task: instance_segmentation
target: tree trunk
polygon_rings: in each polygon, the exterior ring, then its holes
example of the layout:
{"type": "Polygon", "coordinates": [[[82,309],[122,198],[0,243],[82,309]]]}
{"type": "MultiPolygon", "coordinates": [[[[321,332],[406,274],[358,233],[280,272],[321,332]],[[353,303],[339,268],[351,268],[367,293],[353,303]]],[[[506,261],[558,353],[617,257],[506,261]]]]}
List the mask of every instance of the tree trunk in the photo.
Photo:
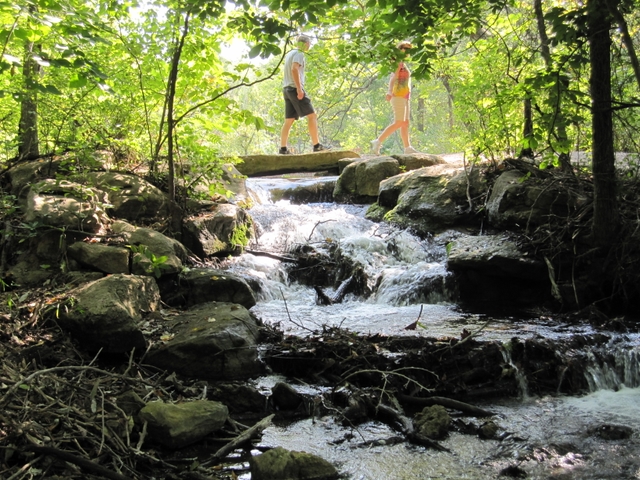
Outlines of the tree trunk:
{"type": "Polygon", "coordinates": [[[629,31],[628,25],[623,15],[618,7],[620,2],[617,0],[610,0],[608,3],[610,12],[618,26],[632,66],[638,87],[640,87],[640,63],[637,56],[631,35],[629,31]]]}
{"type": "Polygon", "coordinates": [[[421,132],[424,132],[425,124],[424,125],[425,109],[425,104],[424,100],[421,96],[420,98],[418,98],[417,126],[417,130],[421,132]]]}
{"type": "Polygon", "coordinates": [[[448,116],[449,126],[450,130],[453,130],[454,124],[454,120],[453,103],[454,99],[452,90],[450,84],[448,75],[441,75],[440,79],[447,93],[448,107],[448,116]]]}
{"type": "Polygon", "coordinates": [[[179,65],[180,59],[186,36],[188,35],[190,14],[188,11],[185,16],[182,33],[180,38],[176,44],[176,47],[172,57],[171,67],[168,81],[167,96],[167,122],[168,134],[167,138],[168,142],[168,189],[171,200],[175,200],[175,162],[174,158],[175,130],[174,106],[179,65]]]}
{"type": "MultiPolygon", "coordinates": [[[[524,101],[524,114],[523,139],[533,139],[533,128],[532,107],[531,98],[527,97],[524,101]]],[[[526,157],[533,158],[533,150],[529,142],[526,147],[521,150],[518,157],[526,157]]]]}
{"type": "MultiPolygon", "coordinates": [[[[562,96],[569,86],[566,78],[560,76],[559,72],[556,72],[557,78],[555,87],[550,93],[552,98],[555,99],[555,120],[551,128],[555,130],[556,137],[559,143],[566,148],[568,144],[568,136],[566,132],[566,122],[562,110],[562,96]]],[[[547,34],[542,6],[542,0],[534,0],[533,5],[537,23],[538,33],[540,40],[540,51],[546,66],[550,71],[553,67],[553,65],[549,43],[549,38],[547,34]]],[[[571,171],[570,156],[566,151],[561,151],[559,158],[560,168],[564,171],[571,171]]]]}
{"type": "Polygon", "coordinates": [[[611,62],[610,55],[611,39],[610,34],[611,20],[607,6],[607,0],[587,0],[588,18],[588,30],[590,50],[590,65],[591,69],[590,82],[593,150],[592,155],[594,186],[594,212],[592,230],[593,242],[598,246],[605,246],[611,243],[615,238],[618,225],[618,212],[616,194],[615,159],[613,143],[613,127],[611,101],[611,62]]]}
{"type": "Polygon", "coordinates": [[[33,58],[34,43],[30,42],[25,45],[25,50],[23,70],[24,86],[24,94],[21,104],[21,111],[18,130],[18,159],[33,158],[39,157],[38,121],[37,106],[37,95],[33,85],[39,72],[39,67],[33,58]]]}

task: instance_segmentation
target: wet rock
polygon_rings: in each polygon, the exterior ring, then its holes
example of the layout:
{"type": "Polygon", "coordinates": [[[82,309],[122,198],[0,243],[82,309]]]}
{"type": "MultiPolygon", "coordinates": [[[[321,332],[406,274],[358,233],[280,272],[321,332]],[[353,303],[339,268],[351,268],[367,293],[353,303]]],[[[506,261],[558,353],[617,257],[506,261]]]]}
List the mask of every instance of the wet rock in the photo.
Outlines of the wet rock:
{"type": "Polygon", "coordinates": [[[499,476],[503,477],[518,478],[526,478],[527,476],[526,471],[519,467],[514,465],[510,465],[500,471],[499,476]]]}
{"type": "Polygon", "coordinates": [[[451,422],[451,418],[446,409],[440,405],[434,405],[429,407],[425,407],[422,411],[415,416],[413,421],[415,430],[420,434],[432,439],[441,439],[447,436],[451,422]]]}
{"type": "Polygon", "coordinates": [[[201,258],[227,254],[234,254],[246,247],[249,241],[253,236],[253,221],[245,210],[235,205],[222,203],[211,206],[211,211],[198,214],[184,219],[183,242],[186,247],[201,258]]]}
{"type": "Polygon", "coordinates": [[[281,447],[277,447],[262,454],[251,457],[249,461],[252,480],[332,480],[338,478],[338,472],[334,466],[325,460],[317,456],[304,452],[289,451],[281,447]]]}
{"type": "Polygon", "coordinates": [[[471,304],[487,304],[498,303],[502,304],[539,305],[551,299],[551,288],[546,267],[541,261],[528,254],[520,248],[517,241],[505,234],[476,236],[462,235],[449,243],[447,266],[455,275],[459,290],[461,302],[471,304]]]}
{"type": "Polygon", "coordinates": [[[216,382],[212,387],[209,397],[210,400],[215,400],[227,405],[231,413],[248,413],[262,412],[266,410],[267,402],[267,396],[262,393],[255,387],[241,383],[222,383],[216,382]]]}
{"type": "Polygon", "coordinates": [[[496,439],[500,428],[495,422],[491,421],[487,421],[481,425],[478,429],[478,434],[479,438],[486,439],[496,439]]]}
{"type": "Polygon", "coordinates": [[[477,228],[482,220],[469,203],[469,198],[480,198],[486,190],[486,181],[477,168],[468,173],[462,172],[458,169],[444,165],[436,165],[415,170],[389,178],[381,182],[377,202],[367,211],[367,218],[376,221],[384,220],[404,228],[409,228],[421,235],[440,233],[449,229],[467,227],[477,228]]]}
{"type": "Polygon", "coordinates": [[[188,307],[213,301],[235,303],[243,306],[248,309],[256,305],[256,298],[253,290],[244,278],[222,270],[211,268],[193,268],[179,275],[177,281],[163,286],[162,291],[163,300],[170,305],[175,306],[183,305],[188,307]]]}
{"type": "Polygon", "coordinates": [[[233,379],[248,378],[262,372],[262,365],[258,358],[257,344],[260,332],[257,319],[243,306],[231,303],[211,302],[196,306],[166,321],[167,335],[173,337],[163,343],[154,345],[150,350],[146,358],[146,362],[157,367],[186,376],[207,379],[233,379]]]}
{"type": "Polygon", "coordinates": [[[302,204],[324,202],[329,202],[333,201],[333,193],[336,185],[336,181],[332,179],[322,180],[314,179],[314,183],[298,185],[288,188],[275,188],[270,191],[271,199],[274,203],[280,200],[288,200],[293,204],[302,204]]]}
{"type": "Polygon", "coordinates": [[[597,427],[589,431],[589,435],[594,435],[606,440],[619,440],[631,438],[633,434],[633,429],[627,426],[617,425],[605,424],[597,427]]]}
{"type": "Polygon", "coordinates": [[[351,163],[345,167],[337,181],[333,194],[334,199],[341,202],[352,201],[359,203],[373,203],[377,198],[381,182],[386,179],[397,175],[401,172],[399,163],[395,158],[382,156],[366,159],[351,163]]]}
{"type": "Polygon", "coordinates": [[[272,389],[271,401],[278,410],[294,410],[299,407],[302,401],[302,396],[291,386],[283,382],[277,382],[272,389]]]}
{"type": "Polygon", "coordinates": [[[204,400],[195,401],[178,404],[166,404],[162,402],[151,402],[139,411],[140,422],[147,422],[148,438],[153,442],[172,448],[180,448],[198,441],[207,435],[221,428],[228,418],[228,410],[226,406],[220,403],[204,400]]]}

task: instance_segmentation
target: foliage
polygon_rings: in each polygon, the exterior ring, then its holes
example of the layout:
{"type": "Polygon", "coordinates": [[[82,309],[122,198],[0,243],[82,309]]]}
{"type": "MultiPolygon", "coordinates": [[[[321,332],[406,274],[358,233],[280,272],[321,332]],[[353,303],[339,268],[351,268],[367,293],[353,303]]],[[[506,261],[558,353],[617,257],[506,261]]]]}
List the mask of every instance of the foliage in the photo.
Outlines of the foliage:
{"type": "Polygon", "coordinates": [[[146,273],[152,275],[156,278],[160,278],[162,274],[162,270],[168,267],[166,264],[168,257],[164,255],[160,256],[156,256],[153,252],[150,251],[146,245],[127,245],[133,253],[133,262],[141,266],[146,273]]]}
{"type": "MultiPolygon", "coordinates": [[[[141,4],[65,1],[54,3],[36,0],[25,4],[9,3],[0,6],[4,50],[0,70],[0,160],[5,162],[16,154],[17,106],[28,90],[38,94],[41,153],[100,149],[111,153],[118,168],[133,169],[145,164],[153,170],[166,170],[168,154],[175,155],[176,165],[188,164],[193,177],[181,180],[186,186],[195,178],[212,174],[207,165],[219,156],[270,153],[277,149],[282,118],[281,63],[293,36],[302,30],[316,39],[309,55],[307,87],[318,112],[321,141],[334,146],[366,153],[371,141],[390,120],[390,110],[384,99],[387,77],[399,54],[393,45],[400,39],[410,39],[416,46],[408,60],[414,75],[411,134],[415,147],[431,153],[463,151],[496,159],[530,149],[553,165],[561,153],[591,148],[585,8],[576,2],[543,2],[544,23],[549,39],[549,62],[544,59],[531,1],[513,0],[440,1],[436,0],[370,0],[361,4],[339,0],[265,0],[261,2],[152,1],[141,4]],[[26,42],[34,42],[40,73],[32,84],[24,84],[20,74],[26,42]],[[177,60],[173,111],[174,143],[168,152],[168,89],[173,59],[177,60]],[[532,104],[532,131],[524,132],[523,102],[532,104]],[[244,53],[224,56],[225,44],[245,44],[244,53]]],[[[637,151],[638,113],[626,104],[639,94],[621,37],[614,31],[613,86],[619,107],[615,115],[616,148],[625,151],[637,151]]],[[[290,139],[295,150],[304,151],[309,148],[305,121],[295,123],[290,139]]],[[[634,1],[621,2],[621,10],[633,35],[640,19],[634,1]]],[[[387,154],[400,150],[398,138],[386,144],[387,154]]]]}

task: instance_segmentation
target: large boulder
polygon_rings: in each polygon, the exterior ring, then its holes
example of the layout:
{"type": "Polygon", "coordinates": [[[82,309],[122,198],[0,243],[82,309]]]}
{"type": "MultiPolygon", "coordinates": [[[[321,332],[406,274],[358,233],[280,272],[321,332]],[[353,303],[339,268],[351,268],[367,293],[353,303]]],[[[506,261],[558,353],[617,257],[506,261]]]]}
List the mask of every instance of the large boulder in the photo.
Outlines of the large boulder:
{"type": "Polygon", "coordinates": [[[104,193],[94,188],[78,183],[65,180],[44,179],[30,186],[26,194],[24,209],[26,222],[33,222],[52,227],[70,229],[90,233],[98,233],[108,221],[108,217],[100,206],[104,203],[104,193]]]}
{"type": "Polygon", "coordinates": [[[224,255],[236,253],[247,245],[253,234],[253,223],[251,218],[244,209],[232,204],[216,204],[211,207],[211,211],[199,214],[185,219],[183,231],[183,242],[186,247],[201,258],[211,257],[217,255],[224,255]]]}
{"type": "Polygon", "coordinates": [[[147,222],[166,219],[171,213],[171,203],[167,195],[159,189],[144,179],[135,175],[112,172],[91,172],[78,177],[90,184],[106,192],[110,205],[108,212],[114,218],[137,222],[147,222]]]}
{"type": "Polygon", "coordinates": [[[289,451],[281,447],[277,447],[260,455],[252,456],[249,461],[252,480],[330,480],[338,478],[338,472],[334,466],[325,460],[315,455],[304,452],[289,451]]]}
{"type": "Polygon", "coordinates": [[[461,302],[479,304],[500,306],[513,305],[539,305],[550,299],[551,289],[547,268],[545,264],[521,247],[516,239],[506,234],[473,236],[463,234],[449,243],[448,248],[447,268],[454,273],[459,290],[461,302]]]}
{"type": "Polygon", "coordinates": [[[383,156],[353,162],[346,166],[339,177],[334,190],[333,194],[335,201],[354,201],[360,203],[373,203],[377,199],[380,182],[401,172],[399,161],[391,157],[383,156]]]}
{"type": "Polygon", "coordinates": [[[108,276],[93,282],[86,283],[68,292],[65,306],[59,308],[58,322],[62,328],[68,331],[79,341],[84,349],[90,351],[102,350],[106,353],[125,353],[134,348],[139,351],[144,351],[146,343],[141,327],[144,312],[154,312],[160,310],[160,294],[155,280],[149,277],[116,274],[108,276]]]}
{"type": "Polygon", "coordinates": [[[478,227],[481,220],[470,206],[470,200],[481,196],[486,192],[487,184],[479,169],[475,168],[469,172],[444,165],[431,166],[401,174],[382,181],[380,185],[378,200],[367,212],[367,217],[375,221],[384,220],[402,227],[411,229],[421,235],[439,233],[451,228],[478,227]]]}
{"type": "Polygon", "coordinates": [[[345,158],[359,158],[358,154],[351,151],[333,150],[303,154],[280,155],[276,154],[272,155],[251,155],[238,157],[243,161],[236,164],[236,168],[244,175],[250,176],[272,175],[295,172],[334,171],[337,173],[338,167],[338,161],[345,158]]]}
{"type": "Polygon", "coordinates": [[[86,269],[94,270],[108,274],[126,274],[130,273],[129,266],[130,250],[124,247],[97,243],[81,242],[75,242],[67,248],[67,253],[70,260],[74,260],[78,265],[86,269]]]}
{"type": "Polygon", "coordinates": [[[262,366],[258,359],[257,343],[260,335],[258,320],[245,308],[236,304],[212,302],[193,307],[187,311],[179,313],[166,322],[167,335],[172,337],[164,343],[154,345],[147,354],[146,362],[159,368],[186,376],[212,380],[248,378],[262,372],[262,366]]]}
{"type": "Polygon", "coordinates": [[[256,305],[256,299],[254,291],[245,279],[230,272],[212,268],[193,268],[181,273],[175,282],[169,285],[161,287],[163,299],[172,306],[184,306],[189,307],[199,304],[213,301],[234,303],[239,304],[248,309],[256,305]]]}
{"type": "Polygon", "coordinates": [[[181,448],[196,442],[213,432],[222,428],[229,416],[227,407],[219,402],[204,400],[197,400],[178,404],[164,403],[159,401],[147,403],[140,411],[138,415],[141,422],[146,422],[149,438],[154,442],[173,449],[181,448]]]}
{"type": "Polygon", "coordinates": [[[587,196],[579,193],[574,189],[569,188],[561,181],[552,182],[536,176],[527,174],[516,169],[503,172],[494,184],[486,206],[487,215],[492,227],[507,228],[515,227],[530,230],[549,222],[551,218],[567,218],[590,200],[587,196]]]}
{"type": "Polygon", "coordinates": [[[178,241],[150,228],[136,227],[124,221],[116,221],[112,226],[112,231],[121,235],[122,240],[133,250],[132,267],[132,273],[140,275],[152,275],[157,277],[174,274],[181,272],[189,254],[183,244],[178,241]]]}

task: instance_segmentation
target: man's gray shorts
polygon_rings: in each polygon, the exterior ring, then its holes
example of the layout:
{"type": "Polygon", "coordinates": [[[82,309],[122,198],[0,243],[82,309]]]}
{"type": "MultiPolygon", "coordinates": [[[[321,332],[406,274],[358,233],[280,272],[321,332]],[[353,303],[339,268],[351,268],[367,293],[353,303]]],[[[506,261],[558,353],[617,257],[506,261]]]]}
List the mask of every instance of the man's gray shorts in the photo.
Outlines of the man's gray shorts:
{"type": "Polygon", "coordinates": [[[300,101],[297,97],[297,89],[294,87],[284,87],[283,92],[285,103],[285,118],[289,119],[293,118],[297,120],[301,117],[306,116],[315,112],[314,107],[312,106],[311,99],[306,94],[300,101]]]}

